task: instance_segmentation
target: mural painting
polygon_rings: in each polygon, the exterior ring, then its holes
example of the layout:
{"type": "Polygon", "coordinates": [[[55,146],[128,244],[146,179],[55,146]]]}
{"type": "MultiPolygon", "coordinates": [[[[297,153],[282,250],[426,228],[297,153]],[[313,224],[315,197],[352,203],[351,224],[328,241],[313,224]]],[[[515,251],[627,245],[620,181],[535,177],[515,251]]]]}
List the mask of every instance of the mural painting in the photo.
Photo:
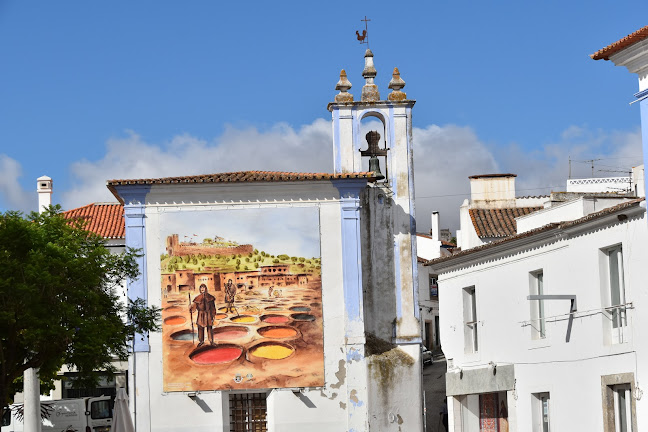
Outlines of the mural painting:
{"type": "Polygon", "coordinates": [[[165,215],[162,232],[165,242],[161,257],[161,275],[164,391],[184,391],[324,386],[321,263],[319,248],[319,223],[316,208],[297,209],[238,210],[165,215]]]}

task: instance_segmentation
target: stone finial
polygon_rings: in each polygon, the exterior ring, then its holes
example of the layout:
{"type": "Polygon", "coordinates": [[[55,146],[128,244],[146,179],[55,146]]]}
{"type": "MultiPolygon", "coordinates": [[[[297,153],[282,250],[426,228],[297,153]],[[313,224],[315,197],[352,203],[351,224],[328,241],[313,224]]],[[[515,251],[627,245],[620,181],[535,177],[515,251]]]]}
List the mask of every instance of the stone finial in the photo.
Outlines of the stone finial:
{"type": "Polygon", "coordinates": [[[340,73],[340,79],[336,85],[335,89],[341,92],[335,96],[335,102],[353,102],[353,95],[347,92],[353,86],[347,78],[347,74],[343,68],[340,73]]]}
{"type": "Polygon", "coordinates": [[[372,102],[379,101],[380,97],[379,92],[377,87],[374,83],[374,78],[376,77],[377,73],[373,63],[373,54],[371,50],[367,48],[365,55],[365,66],[362,74],[366,81],[365,85],[363,87],[361,100],[364,102],[372,102]]]}
{"type": "Polygon", "coordinates": [[[389,83],[388,88],[393,90],[388,96],[389,101],[401,101],[406,100],[406,94],[400,90],[405,87],[405,82],[400,76],[399,70],[395,66],[393,73],[391,81],[389,83]]]}

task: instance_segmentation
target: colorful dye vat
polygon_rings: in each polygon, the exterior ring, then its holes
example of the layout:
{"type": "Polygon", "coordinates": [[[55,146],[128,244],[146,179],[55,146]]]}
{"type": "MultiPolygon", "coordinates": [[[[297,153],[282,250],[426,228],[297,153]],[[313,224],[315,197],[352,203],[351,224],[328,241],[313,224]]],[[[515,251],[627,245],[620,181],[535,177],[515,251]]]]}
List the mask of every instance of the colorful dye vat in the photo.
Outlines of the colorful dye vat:
{"type": "Polygon", "coordinates": [[[296,329],[290,327],[274,326],[269,326],[267,327],[259,328],[257,331],[259,335],[269,338],[289,338],[297,336],[298,333],[296,329]]]}
{"type": "Polygon", "coordinates": [[[237,359],[243,354],[243,348],[235,345],[218,345],[216,346],[209,346],[203,349],[196,350],[189,356],[196,364],[214,364],[227,363],[237,359]]]}
{"type": "Polygon", "coordinates": [[[251,349],[250,353],[256,357],[267,359],[276,359],[274,360],[284,359],[290,356],[294,352],[294,348],[288,345],[272,342],[268,342],[266,343],[262,343],[251,349]]]}
{"type": "Polygon", "coordinates": [[[270,307],[266,307],[265,310],[270,311],[281,311],[285,309],[282,307],[272,306],[270,307]]]}
{"type": "Polygon", "coordinates": [[[294,320],[301,321],[314,321],[315,319],[316,318],[312,315],[304,313],[299,313],[295,314],[292,314],[291,316],[294,320]]]}
{"type": "Polygon", "coordinates": [[[170,306],[166,308],[165,307],[164,312],[169,313],[177,313],[181,311],[182,309],[178,306],[170,306]]]}
{"type": "Polygon", "coordinates": [[[290,320],[287,316],[281,315],[263,315],[261,318],[262,321],[268,323],[276,324],[285,323],[289,322],[290,320]]]}
{"type": "Polygon", "coordinates": [[[184,330],[182,331],[176,332],[171,335],[171,339],[178,341],[189,341],[196,340],[197,336],[195,332],[191,332],[190,330],[184,330]]]}
{"type": "Polygon", "coordinates": [[[223,313],[219,313],[214,316],[214,319],[222,319],[227,317],[227,314],[223,313]]]}
{"type": "Polygon", "coordinates": [[[252,316],[244,315],[243,315],[235,317],[231,318],[232,323],[233,322],[240,323],[252,323],[256,321],[256,318],[252,316]]]}
{"type": "Polygon", "coordinates": [[[308,312],[312,309],[311,308],[304,306],[297,306],[295,307],[291,307],[290,309],[291,311],[300,312],[308,312]]]}
{"type": "Polygon", "coordinates": [[[168,325],[178,325],[183,324],[186,322],[186,318],[182,316],[172,316],[164,319],[164,323],[168,325]]]}
{"type": "Polygon", "coordinates": [[[243,337],[248,335],[248,330],[246,327],[238,326],[228,326],[224,327],[213,328],[213,333],[214,339],[224,340],[235,339],[243,337]]]}

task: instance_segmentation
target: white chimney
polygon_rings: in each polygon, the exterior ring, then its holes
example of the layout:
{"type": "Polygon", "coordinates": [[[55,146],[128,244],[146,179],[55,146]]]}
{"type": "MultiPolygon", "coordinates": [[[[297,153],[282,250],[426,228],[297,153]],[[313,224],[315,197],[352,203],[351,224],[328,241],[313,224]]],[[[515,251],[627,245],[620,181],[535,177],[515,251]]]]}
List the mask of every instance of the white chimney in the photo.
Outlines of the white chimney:
{"type": "Polygon", "coordinates": [[[438,241],[440,240],[439,221],[439,214],[437,211],[433,211],[431,215],[431,227],[430,236],[431,234],[433,240],[438,241]]]}
{"type": "Polygon", "coordinates": [[[471,196],[471,207],[486,209],[498,208],[515,207],[515,174],[486,174],[470,176],[471,196]]]}
{"type": "Polygon", "coordinates": [[[38,208],[39,214],[52,203],[52,193],[53,189],[52,184],[52,179],[47,176],[42,176],[37,179],[38,204],[38,208]]]}

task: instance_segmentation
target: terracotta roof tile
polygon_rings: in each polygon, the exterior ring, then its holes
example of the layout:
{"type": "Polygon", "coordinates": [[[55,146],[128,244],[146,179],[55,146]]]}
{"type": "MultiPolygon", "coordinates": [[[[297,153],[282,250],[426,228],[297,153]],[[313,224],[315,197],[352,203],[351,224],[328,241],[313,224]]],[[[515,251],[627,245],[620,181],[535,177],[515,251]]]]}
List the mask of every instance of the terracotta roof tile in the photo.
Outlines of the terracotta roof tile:
{"type": "Polygon", "coordinates": [[[537,211],[544,207],[518,207],[516,208],[486,209],[470,209],[469,211],[472,222],[478,237],[483,238],[499,238],[511,236],[517,233],[515,218],[537,211]]]}
{"type": "Polygon", "coordinates": [[[602,59],[609,60],[609,57],[629,46],[648,38],[648,25],[619,40],[609,45],[590,55],[591,59],[597,60],[602,59]]]}
{"type": "Polygon", "coordinates": [[[641,202],[646,198],[638,198],[590,214],[576,220],[553,223],[548,224],[523,233],[504,238],[472,248],[464,250],[457,249],[453,251],[453,255],[436,258],[427,262],[425,265],[432,265],[450,261],[456,258],[497,247],[504,244],[514,243],[519,240],[537,235],[552,230],[564,230],[576,226],[622,211],[639,206],[641,202]]]}
{"type": "Polygon", "coordinates": [[[117,203],[93,203],[85,206],[63,212],[64,216],[69,219],[86,221],[85,229],[108,239],[116,239],[125,238],[124,207],[117,203]]]}
{"type": "Polygon", "coordinates": [[[374,174],[370,172],[348,173],[306,173],[284,172],[254,171],[242,171],[236,172],[186,176],[159,178],[139,179],[111,180],[107,181],[108,186],[143,184],[166,184],[189,183],[213,183],[236,182],[283,182],[302,181],[325,180],[350,179],[361,179],[374,180],[374,174]]]}

